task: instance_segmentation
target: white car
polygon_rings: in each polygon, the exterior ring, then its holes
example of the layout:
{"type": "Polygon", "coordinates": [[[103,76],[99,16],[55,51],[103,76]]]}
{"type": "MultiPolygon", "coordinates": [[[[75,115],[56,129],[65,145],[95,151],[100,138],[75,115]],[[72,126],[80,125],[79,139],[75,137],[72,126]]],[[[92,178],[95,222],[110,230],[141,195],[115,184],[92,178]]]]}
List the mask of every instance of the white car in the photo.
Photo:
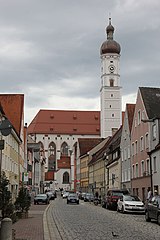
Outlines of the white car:
{"type": "Polygon", "coordinates": [[[118,199],[117,206],[117,211],[121,211],[122,213],[129,212],[145,213],[145,208],[144,204],[138,196],[128,195],[124,195],[122,196],[118,199]]]}
{"type": "Polygon", "coordinates": [[[63,199],[68,197],[69,193],[68,191],[64,191],[63,194],[62,198],[63,196],[63,199]]]}

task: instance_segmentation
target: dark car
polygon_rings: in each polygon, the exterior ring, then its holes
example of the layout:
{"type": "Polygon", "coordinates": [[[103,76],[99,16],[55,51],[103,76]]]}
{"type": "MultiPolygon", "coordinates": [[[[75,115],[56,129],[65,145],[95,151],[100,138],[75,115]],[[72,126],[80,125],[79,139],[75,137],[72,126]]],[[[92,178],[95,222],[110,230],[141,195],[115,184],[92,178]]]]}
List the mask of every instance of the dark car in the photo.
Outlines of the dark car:
{"type": "Polygon", "coordinates": [[[45,193],[48,195],[49,200],[54,200],[56,196],[55,195],[56,192],[49,191],[45,193]]]}
{"type": "Polygon", "coordinates": [[[151,221],[151,219],[155,219],[158,223],[160,226],[160,196],[158,196],[155,198],[153,197],[151,201],[152,202],[148,202],[146,203],[145,214],[145,218],[147,222],[151,221]]]}
{"type": "Polygon", "coordinates": [[[84,201],[87,202],[91,202],[89,201],[93,202],[94,198],[94,195],[91,193],[86,193],[84,197],[84,201]]]}
{"type": "Polygon", "coordinates": [[[129,191],[126,189],[114,189],[112,190],[108,190],[107,194],[104,197],[101,202],[102,207],[109,209],[112,209],[117,210],[117,203],[119,198],[124,195],[129,194],[129,191]]]}
{"type": "Polygon", "coordinates": [[[34,204],[49,204],[49,196],[48,198],[47,194],[39,194],[35,196],[34,200],[34,204]]]}
{"type": "Polygon", "coordinates": [[[77,194],[75,193],[69,193],[68,197],[67,198],[67,204],[72,203],[80,204],[79,203],[79,198],[77,194]]]}

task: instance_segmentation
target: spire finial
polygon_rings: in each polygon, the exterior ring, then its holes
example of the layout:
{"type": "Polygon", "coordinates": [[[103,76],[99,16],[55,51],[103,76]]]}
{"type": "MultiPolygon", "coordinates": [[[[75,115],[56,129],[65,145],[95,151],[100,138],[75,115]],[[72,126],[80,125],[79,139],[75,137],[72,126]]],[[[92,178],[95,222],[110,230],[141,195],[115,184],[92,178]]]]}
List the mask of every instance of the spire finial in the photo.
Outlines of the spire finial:
{"type": "Polygon", "coordinates": [[[111,25],[111,13],[109,13],[109,25],[111,25]]]}

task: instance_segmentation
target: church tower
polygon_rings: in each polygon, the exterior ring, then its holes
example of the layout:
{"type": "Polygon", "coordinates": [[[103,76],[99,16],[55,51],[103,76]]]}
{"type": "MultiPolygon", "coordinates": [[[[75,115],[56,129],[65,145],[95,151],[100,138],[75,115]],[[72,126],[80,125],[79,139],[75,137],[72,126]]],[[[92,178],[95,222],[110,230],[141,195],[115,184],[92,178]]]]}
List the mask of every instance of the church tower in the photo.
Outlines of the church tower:
{"type": "Polygon", "coordinates": [[[122,123],[122,107],[120,80],[120,53],[121,49],[119,43],[118,43],[113,39],[114,29],[114,28],[111,23],[111,18],[109,18],[109,24],[106,29],[107,36],[107,40],[103,43],[100,49],[101,63],[101,87],[100,91],[101,109],[101,138],[105,138],[112,135],[119,128],[122,123]]]}

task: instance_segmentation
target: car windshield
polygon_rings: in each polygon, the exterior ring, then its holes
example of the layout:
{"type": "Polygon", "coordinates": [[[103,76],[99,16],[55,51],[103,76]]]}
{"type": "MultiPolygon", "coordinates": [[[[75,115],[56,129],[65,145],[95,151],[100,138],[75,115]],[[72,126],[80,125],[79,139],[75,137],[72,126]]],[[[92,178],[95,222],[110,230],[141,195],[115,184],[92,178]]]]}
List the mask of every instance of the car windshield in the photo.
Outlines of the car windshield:
{"type": "Polygon", "coordinates": [[[139,196],[135,196],[125,195],[124,198],[125,201],[142,201],[137,197],[139,196]]]}
{"type": "Polygon", "coordinates": [[[122,196],[124,194],[121,192],[114,192],[113,191],[112,196],[122,196]]]}
{"type": "Polygon", "coordinates": [[[42,199],[43,198],[44,199],[48,196],[44,195],[37,195],[36,198],[41,198],[42,199]]]}
{"type": "Polygon", "coordinates": [[[73,194],[69,194],[69,197],[77,197],[77,194],[71,193],[73,194]]]}
{"type": "Polygon", "coordinates": [[[94,195],[90,193],[87,193],[86,196],[88,196],[92,197],[94,195]]]}

